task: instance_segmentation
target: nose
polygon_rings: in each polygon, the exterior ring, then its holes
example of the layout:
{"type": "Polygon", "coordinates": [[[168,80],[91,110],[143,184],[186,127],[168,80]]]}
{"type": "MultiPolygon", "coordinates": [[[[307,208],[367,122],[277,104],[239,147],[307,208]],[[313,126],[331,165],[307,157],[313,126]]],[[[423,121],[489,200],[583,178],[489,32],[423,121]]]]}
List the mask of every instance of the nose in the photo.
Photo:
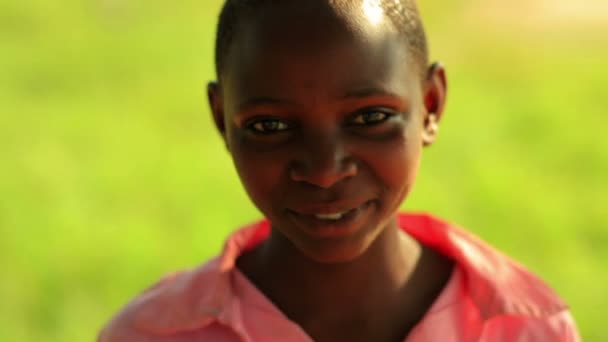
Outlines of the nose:
{"type": "Polygon", "coordinates": [[[345,148],[345,144],[339,137],[323,136],[315,136],[310,139],[294,157],[290,169],[290,178],[295,181],[307,183],[321,188],[328,189],[343,180],[357,175],[358,167],[354,159],[349,154],[345,148]]]}

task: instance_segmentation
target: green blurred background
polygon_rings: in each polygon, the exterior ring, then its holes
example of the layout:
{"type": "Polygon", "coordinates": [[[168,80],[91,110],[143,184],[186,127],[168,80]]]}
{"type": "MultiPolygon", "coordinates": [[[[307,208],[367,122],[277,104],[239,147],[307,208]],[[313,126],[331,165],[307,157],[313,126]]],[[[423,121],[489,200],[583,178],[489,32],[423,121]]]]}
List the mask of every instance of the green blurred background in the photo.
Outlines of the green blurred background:
{"type": "MultiPolygon", "coordinates": [[[[213,38],[220,1],[66,0],[0,0],[0,266],[0,341],[92,341],[99,327],[131,297],[167,272],[193,266],[218,253],[224,238],[233,228],[259,217],[241,188],[229,158],[208,117],[205,82],[213,77],[213,38]]],[[[608,341],[603,312],[608,306],[608,205],[605,198],[608,191],[608,92],[608,2],[601,0],[574,1],[474,0],[449,1],[420,1],[434,57],[445,62],[450,78],[449,104],[438,143],[426,151],[417,187],[404,207],[409,210],[427,210],[468,228],[516,258],[547,280],[570,304],[586,341],[608,341]]]]}

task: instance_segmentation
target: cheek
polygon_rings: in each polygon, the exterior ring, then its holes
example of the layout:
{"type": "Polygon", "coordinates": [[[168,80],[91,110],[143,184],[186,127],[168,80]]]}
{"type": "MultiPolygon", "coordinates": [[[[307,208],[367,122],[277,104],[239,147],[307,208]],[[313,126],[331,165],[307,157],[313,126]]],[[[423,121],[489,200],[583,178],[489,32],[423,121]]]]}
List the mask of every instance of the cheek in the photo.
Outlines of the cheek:
{"type": "Polygon", "coordinates": [[[383,190],[388,196],[387,200],[391,202],[390,207],[398,206],[410,190],[415,180],[417,173],[420,160],[421,147],[420,132],[415,127],[410,128],[402,128],[390,139],[374,146],[370,146],[367,150],[365,156],[360,156],[364,159],[364,163],[370,166],[374,175],[383,186],[383,190]]]}
{"type": "Polygon", "coordinates": [[[405,187],[409,188],[415,180],[417,174],[420,156],[420,148],[409,145],[396,146],[388,151],[385,155],[379,167],[390,191],[396,191],[401,192],[405,187]]]}
{"type": "Polygon", "coordinates": [[[263,212],[267,214],[272,207],[271,203],[282,196],[280,192],[282,188],[281,183],[284,179],[285,165],[286,165],[285,158],[282,158],[280,153],[269,151],[261,151],[253,145],[237,138],[231,140],[231,155],[236,169],[241,181],[249,196],[256,206],[263,212]]]}

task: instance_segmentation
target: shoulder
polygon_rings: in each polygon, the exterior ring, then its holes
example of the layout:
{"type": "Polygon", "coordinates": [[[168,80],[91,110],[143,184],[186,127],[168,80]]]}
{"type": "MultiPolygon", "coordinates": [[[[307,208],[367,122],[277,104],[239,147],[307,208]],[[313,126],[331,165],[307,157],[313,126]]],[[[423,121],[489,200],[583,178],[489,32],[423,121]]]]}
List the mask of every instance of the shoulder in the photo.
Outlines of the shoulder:
{"type": "Polygon", "coordinates": [[[427,214],[407,214],[400,217],[401,226],[418,240],[454,260],[464,274],[467,285],[467,292],[477,305],[483,318],[488,319],[495,316],[512,315],[531,317],[547,317],[567,310],[567,306],[555,292],[541,279],[522,265],[468,231],[457,226],[427,214]]]}
{"type": "Polygon", "coordinates": [[[498,316],[491,319],[484,324],[482,336],[479,342],[483,342],[541,341],[572,342],[577,342],[581,341],[576,325],[572,316],[568,310],[541,317],[533,317],[514,315],[498,316]]]}
{"type": "Polygon", "coordinates": [[[189,320],[200,318],[194,313],[198,313],[192,305],[200,301],[198,296],[204,296],[210,292],[210,287],[216,272],[217,260],[215,259],[197,268],[167,275],[135,297],[112,318],[99,333],[98,342],[138,342],[157,341],[156,337],[178,332],[185,324],[189,324],[189,320]]]}
{"type": "Polygon", "coordinates": [[[128,314],[124,311],[115,317],[98,333],[97,340],[99,342],[152,342],[152,337],[141,332],[134,328],[128,314]]]}
{"type": "Polygon", "coordinates": [[[138,317],[147,307],[156,302],[159,298],[161,293],[177,278],[182,277],[182,274],[176,273],[164,277],[155,284],[142,292],[134,298],[115,315],[105,326],[99,333],[98,338],[98,342],[113,342],[134,341],[141,342],[146,341],[146,335],[136,329],[136,322],[138,317]]]}
{"type": "Polygon", "coordinates": [[[580,341],[576,325],[567,305],[553,289],[542,279],[524,266],[473,235],[456,227],[452,230],[453,238],[462,249],[461,262],[467,268],[468,274],[470,294],[477,304],[480,313],[485,319],[484,334],[488,338],[481,341],[552,341],[571,342],[580,341]]]}
{"type": "Polygon", "coordinates": [[[472,300],[483,326],[481,341],[495,342],[506,341],[556,341],[571,342],[580,341],[575,323],[566,304],[551,287],[527,268],[471,233],[464,229],[428,214],[405,214],[400,216],[400,224],[404,230],[421,242],[453,259],[462,271],[466,296],[472,300]]]}

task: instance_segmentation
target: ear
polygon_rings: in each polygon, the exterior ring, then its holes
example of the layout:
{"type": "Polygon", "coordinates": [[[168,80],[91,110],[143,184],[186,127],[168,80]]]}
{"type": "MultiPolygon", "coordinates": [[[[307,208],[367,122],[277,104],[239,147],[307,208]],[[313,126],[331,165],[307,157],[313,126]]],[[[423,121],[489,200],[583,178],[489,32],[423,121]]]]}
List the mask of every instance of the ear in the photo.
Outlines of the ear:
{"type": "Polygon", "coordinates": [[[226,130],[223,100],[221,92],[221,88],[218,82],[209,82],[207,89],[208,100],[213,120],[218,131],[222,137],[225,143],[227,148],[229,149],[226,137],[226,130]]]}
{"type": "Polygon", "coordinates": [[[447,85],[445,68],[441,63],[437,62],[431,65],[428,69],[426,79],[424,83],[424,96],[425,114],[422,138],[424,146],[430,145],[435,141],[439,127],[439,123],[443,116],[447,93],[447,85]]]}

